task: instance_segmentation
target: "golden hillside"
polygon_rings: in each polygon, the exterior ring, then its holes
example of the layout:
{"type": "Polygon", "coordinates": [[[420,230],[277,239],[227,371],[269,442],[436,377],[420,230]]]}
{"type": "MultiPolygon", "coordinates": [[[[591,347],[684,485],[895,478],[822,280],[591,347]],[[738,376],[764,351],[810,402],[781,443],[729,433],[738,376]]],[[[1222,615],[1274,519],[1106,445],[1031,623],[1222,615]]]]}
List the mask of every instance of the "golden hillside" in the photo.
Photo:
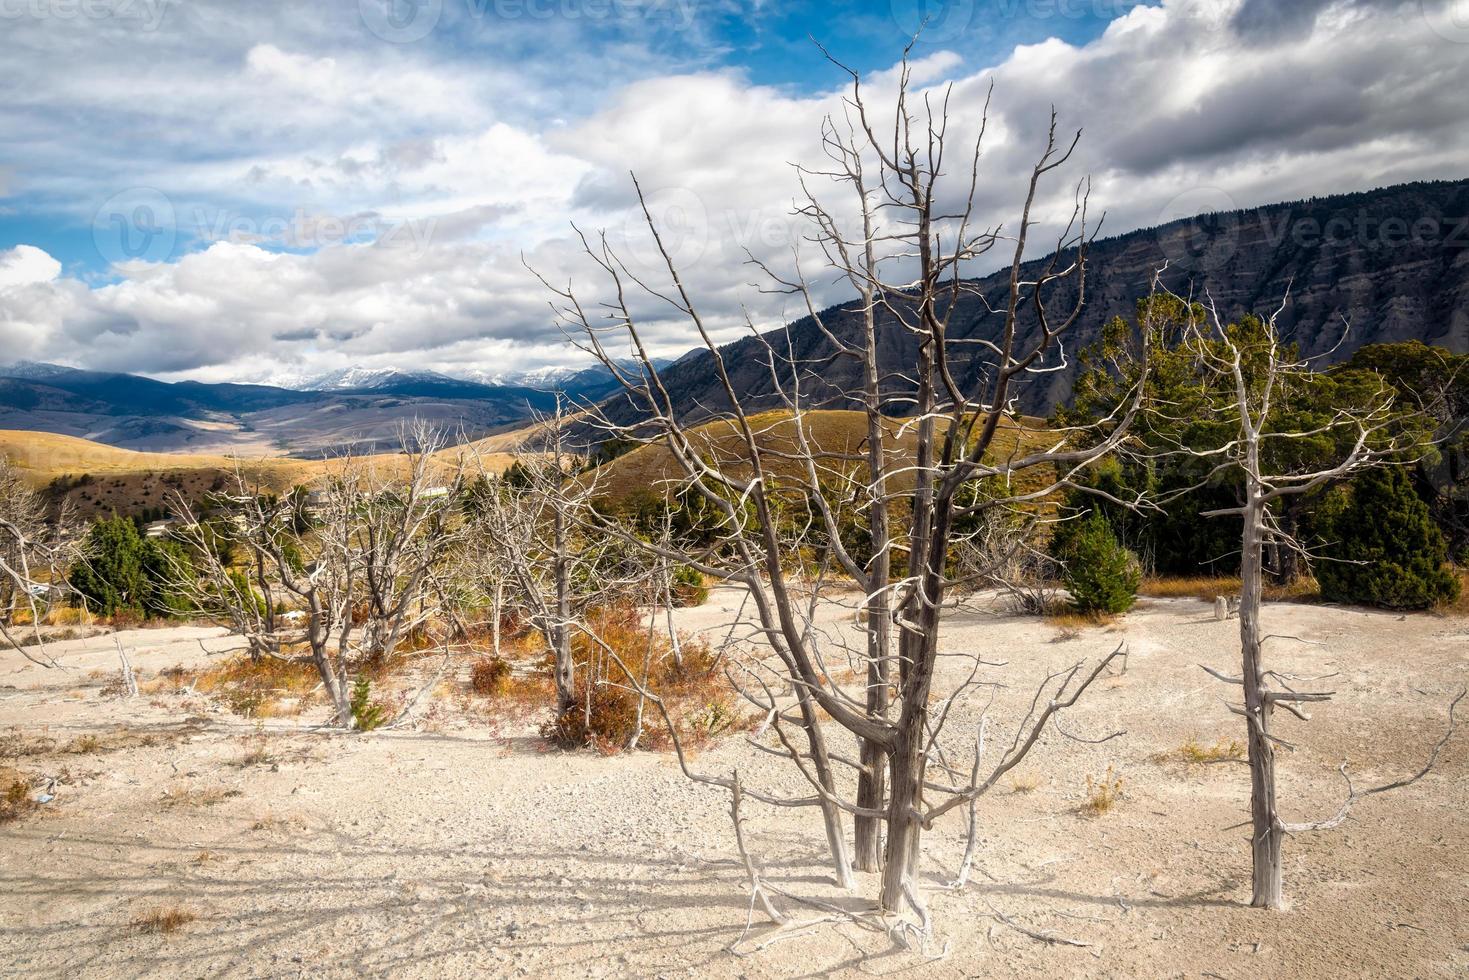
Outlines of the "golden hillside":
{"type": "MultiPolygon", "coordinates": [[[[44,432],[0,430],[0,453],[38,488],[55,482],[65,485],[64,494],[83,516],[111,513],[130,514],[154,508],[166,509],[176,492],[192,500],[226,486],[237,468],[261,486],[279,492],[315,480],[341,464],[339,460],[304,460],[281,457],[235,458],[218,455],[140,452],[122,449],[80,438],[44,432]]],[[[437,455],[451,463],[472,453],[476,459],[469,467],[495,473],[507,468],[513,458],[496,447],[515,444],[509,433],[463,447],[450,447],[437,455]]],[[[395,469],[403,464],[400,454],[384,454],[359,458],[363,463],[395,469]]]]}
{"type": "MultiPolygon", "coordinates": [[[[850,410],[821,410],[804,413],[805,441],[817,452],[824,478],[832,477],[853,467],[852,457],[865,453],[867,430],[865,414],[850,410]]],[[[619,501],[630,494],[647,488],[659,493],[682,479],[682,472],[668,448],[655,444],[640,447],[598,469],[596,478],[610,500],[619,501]]],[[[777,476],[795,476],[799,471],[797,461],[780,459],[782,453],[796,454],[801,448],[802,434],[790,412],[776,410],[750,416],[762,449],[769,454],[767,462],[777,476]]],[[[695,428],[690,437],[710,459],[729,464],[733,472],[743,475],[748,471],[741,463],[747,458],[743,438],[730,420],[718,420],[695,428]]],[[[1044,421],[1024,418],[1019,425],[1006,425],[997,432],[993,455],[1011,454],[1018,446],[1036,450],[1044,444],[1044,421]]],[[[912,458],[914,438],[910,420],[892,419],[885,421],[885,447],[899,466],[912,458]]],[[[1048,483],[1049,471],[1039,468],[1020,478],[1021,490],[1039,489],[1048,483]]],[[[897,478],[898,486],[911,485],[912,473],[897,478]]]]}

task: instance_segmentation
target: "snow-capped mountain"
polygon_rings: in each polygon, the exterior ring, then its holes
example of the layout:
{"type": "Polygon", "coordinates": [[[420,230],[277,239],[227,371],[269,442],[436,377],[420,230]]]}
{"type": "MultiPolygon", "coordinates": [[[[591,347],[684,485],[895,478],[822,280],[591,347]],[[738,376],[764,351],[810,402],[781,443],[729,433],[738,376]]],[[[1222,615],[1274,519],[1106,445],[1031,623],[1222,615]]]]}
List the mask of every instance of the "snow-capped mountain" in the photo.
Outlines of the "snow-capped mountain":
{"type": "Polygon", "coordinates": [[[406,384],[456,384],[459,380],[434,371],[405,371],[391,368],[379,369],[352,367],[288,383],[283,386],[304,391],[326,391],[373,390],[400,386],[406,384]]]}
{"type": "Polygon", "coordinates": [[[49,363],[21,360],[0,366],[0,377],[39,381],[77,373],[77,369],[49,363]]]}

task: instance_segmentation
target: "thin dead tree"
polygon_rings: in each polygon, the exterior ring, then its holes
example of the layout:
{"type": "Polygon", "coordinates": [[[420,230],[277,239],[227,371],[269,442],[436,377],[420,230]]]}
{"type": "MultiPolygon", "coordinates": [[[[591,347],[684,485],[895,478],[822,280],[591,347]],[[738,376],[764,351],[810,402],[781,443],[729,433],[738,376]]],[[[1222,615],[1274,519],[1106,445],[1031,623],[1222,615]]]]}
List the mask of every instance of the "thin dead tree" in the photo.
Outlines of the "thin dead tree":
{"type": "Polygon", "coordinates": [[[62,591],[58,583],[63,582],[63,569],[75,554],[68,540],[69,513],[64,505],[54,519],[48,517],[45,499],[27,484],[20,472],[5,457],[0,457],[0,637],[30,661],[44,667],[55,667],[58,663],[47,653],[42,625],[53,598],[62,591]],[[17,613],[23,610],[28,614],[32,644],[27,644],[15,635],[17,613]]]}
{"type": "Polygon", "coordinates": [[[441,456],[447,442],[443,435],[425,422],[415,422],[400,431],[400,455],[393,458],[393,465],[407,468],[403,473],[384,473],[381,463],[350,462],[341,479],[360,482],[357,511],[351,517],[352,541],[361,569],[360,591],[364,600],[360,647],[367,659],[383,663],[390,661],[404,638],[440,612],[438,582],[463,526],[457,519],[456,506],[463,492],[463,468],[460,462],[441,456]]]}
{"type": "Polygon", "coordinates": [[[182,493],[175,493],[171,507],[178,520],[172,536],[186,547],[190,567],[177,569],[171,579],[189,606],[245,641],[248,654],[253,661],[280,654],[282,625],[277,610],[277,593],[263,549],[250,548],[244,536],[248,529],[240,508],[231,504],[244,498],[248,480],[236,466],[234,496],[220,495],[201,507],[182,493]],[[206,508],[218,513],[205,514],[206,508]]]}
{"type": "Polygon", "coordinates": [[[1236,676],[1205,666],[1211,676],[1241,690],[1242,702],[1228,707],[1246,720],[1251,793],[1252,906],[1275,909],[1284,907],[1281,852],[1287,834],[1337,827],[1361,798],[1412,784],[1429,771],[1454,728],[1454,709],[1463,694],[1455,698],[1448,712],[1448,732],[1433,748],[1427,765],[1413,776],[1365,790],[1355,788],[1342,765],[1349,793],[1336,816],[1319,822],[1289,823],[1281,818],[1277,795],[1276,749],[1295,747],[1277,732],[1275,709],[1309,722],[1308,706],[1329,701],[1335,692],[1303,689],[1296,685],[1326,678],[1302,678],[1270,668],[1264,655],[1267,642],[1291,638],[1266,633],[1261,622],[1265,551],[1270,546],[1301,551],[1301,544],[1275,517],[1282,503],[1345,480],[1367,468],[1410,463],[1417,447],[1403,442],[1392,390],[1386,385],[1359,404],[1334,406],[1329,416],[1303,428],[1282,421],[1283,405],[1312,381],[1312,360],[1299,357],[1281,339],[1276,323],[1285,303],[1254,330],[1226,326],[1211,299],[1207,304],[1208,317],[1193,320],[1185,342],[1197,358],[1206,385],[1215,385],[1219,394],[1214,409],[1235,431],[1222,445],[1211,448],[1178,447],[1181,452],[1214,462],[1206,480],[1231,472],[1242,481],[1242,503],[1237,507],[1207,511],[1202,517],[1237,517],[1241,522],[1241,590],[1238,609],[1242,672],[1236,676]],[[1301,463],[1291,448],[1309,439],[1338,446],[1336,458],[1323,465],[1301,463]]]}
{"type": "Polygon", "coordinates": [[[567,417],[560,411],[539,421],[540,436],[532,442],[534,448],[517,452],[514,465],[499,480],[491,499],[482,504],[479,518],[482,533],[494,544],[496,561],[511,581],[514,601],[524,611],[552,657],[558,718],[578,707],[577,667],[572,642],[589,609],[606,601],[617,589],[599,575],[605,542],[587,537],[598,488],[596,470],[582,472],[582,458],[567,447],[567,417]]]}
{"type": "MultiPolygon", "coordinates": [[[[720,515],[717,546],[673,549],[665,556],[745,589],[781,684],[745,686],[746,693],[769,707],[769,722],[815,795],[802,800],[740,788],[749,800],[820,807],[840,881],[849,881],[840,817],[844,812],[885,828],[880,906],[887,913],[928,918],[916,886],[922,834],[943,813],[974,800],[1032,750],[1057,712],[1073,705],[1111,658],[1087,671],[1080,663],[1043,683],[1033,710],[991,775],[972,779],[966,766],[945,761],[941,740],[953,707],[979,687],[983,661],[972,656],[952,689],[939,699],[941,615],[952,580],[948,561],[956,524],[992,508],[1025,506],[1053,494],[1123,441],[1138,407],[1137,397],[1086,431],[1041,429],[1021,418],[1016,401],[1027,378],[1066,363],[1062,340],[1081,312],[1089,235],[1085,181],[1077,185],[1073,209],[1037,265],[1024,261],[1039,233],[1033,213],[1043,181],[1067,162],[1079,138],[1060,139],[1053,112],[1039,159],[1029,176],[1016,226],[980,229],[975,216],[983,120],[957,166],[950,164],[949,92],[913,94],[906,62],[897,82],[891,120],[880,135],[860,78],[853,72],[844,137],[829,123],[827,145],[837,167],[824,175],[857,198],[858,229],[850,231],[815,199],[807,210],[832,266],[857,289],[856,329],[825,322],[804,274],[776,279],[777,286],[801,295],[839,357],[860,360],[862,380],[850,391],[833,391],[821,363],[797,360],[781,334],[757,335],[766,400],[758,406],[733,374],[647,209],[643,210],[669,285],[654,284],[624,263],[604,237],[581,239],[608,286],[605,300],[591,308],[571,286],[553,287],[564,324],[616,377],[637,418],[619,421],[603,410],[596,421],[619,438],[658,445],[672,459],[679,489],[720,515]],[[711,426],[696,427],[659,376],[636,305],[649,297],[685,320],[705,348],[720,396],[711,426]],[[828,566],[861,584],[867,628],[879,632],[853,651],[814,625],[814,614],[835,576],[790,560],[787,520],[795,496],[825,537],[828,566]],[[860,482],[859,506],[903,523],[872,544],[891,561],[891,575],[845,542],[839,507],[828,498],[831,481],[860,482]],[[823,445],[815,405],[855,409],[865,417],[869,441],[857,450],[823,445]],[[823,715],[858,741],[865,796],[859,805],[840,787],[834,766],[854,765],[825,746],[823,715]],[[1001,247],[1008,249],[1009,284],[1000,296],[980,296],[966,272],[976,260],[1001,247]],[[832,678],[832,656],[859,658],[869,690],[854,698],[832,678]],[[950,331],[956,310],[973,302],[988,310],[992,328],[960,337],[950,331]],[[981,480],[1004,490],[978,500],[963,491],[981,480]],[[710,430],[731,434],[736,449],[718,452],[710,430]],[[756,414],[756,407],[784,409],[778,422],[756,414]],[[788,723],[805,734],[800,746],[783,731],[788,723]],[[892,691],[895,701],[871,692],[873,682],[892,691]],[[635,368],[613,353],[631,347],[635,368]],[[887,766],[880,801],[877,765],[887,766]]],[[[732,788],[733,780],[704,776],[704,781],[732,788]]]]}

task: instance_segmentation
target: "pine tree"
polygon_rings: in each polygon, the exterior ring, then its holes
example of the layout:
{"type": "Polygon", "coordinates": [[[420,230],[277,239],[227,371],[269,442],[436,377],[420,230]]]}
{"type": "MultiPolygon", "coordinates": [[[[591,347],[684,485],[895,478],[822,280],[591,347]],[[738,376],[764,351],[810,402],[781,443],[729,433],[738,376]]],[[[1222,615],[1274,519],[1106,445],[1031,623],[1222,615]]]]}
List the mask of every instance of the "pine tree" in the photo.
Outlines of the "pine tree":
{"type": "Polygon", "coordinates": [[[1100,512],[1094,510],[1066,538],[1058,557],[1065,562],[1063,579],[1070,594],[1073,606],[1080,612],[1113,614],[1125,612],[1134,604],[1141,576],[1140,567],[1136,557],[1119,543],[1110,526],[1100,512]]]}
{"type": "Polygon", "coordinates": [[[1416,493],[1406,472],[1400,466],[1369,471],[1335,493],[1318,518],[1318,534],[1324,541],[1323,561],[1317,562],[1316,575],[1323,597],[1331,601],[1379,606],[1395,609],[1421,609],[1458,598],[1459,581],[1443,566],[1448,550],[1443,534],[1432,519],[1429,508],[1416,493]]]}

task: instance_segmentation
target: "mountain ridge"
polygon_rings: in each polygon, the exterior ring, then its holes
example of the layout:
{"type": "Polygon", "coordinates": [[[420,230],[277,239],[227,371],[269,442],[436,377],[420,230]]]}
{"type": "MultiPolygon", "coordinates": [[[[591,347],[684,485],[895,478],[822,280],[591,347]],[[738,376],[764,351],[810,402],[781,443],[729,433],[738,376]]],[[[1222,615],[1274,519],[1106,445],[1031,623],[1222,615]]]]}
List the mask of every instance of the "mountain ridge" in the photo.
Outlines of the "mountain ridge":
{"type": "MultiPolygon", "coordinates": [[[[1223,317],[1272,310],[1291,295],[1279,321],[1284,335],[1300,343],[1304,354],[1343,360],[1364,344],[1415,339],[1459,352],[1469,351],[1469,180],[1420,182],[1195,216],[1094,241],[1088,251],[1087,300],[1066,341],[1066,362],[1046,365],[1053,371],[1030,377],[1019,394],[1020,410],[1044,416],[1069,397],[1078,369],[1075,352],[1099,338],[1102,326],[1116,316],[1130,316],[1160,267],[1165,286],[1183,295],[1213,295],[1223,317]],[[1343,341],[1342,322],[1353,326],[1343,341]]],[[[764,333],[778,350],[791,350],[801,366],[802,398],[809,407],[854,407],[860,366],[840,356],[811,316],[764,333]]],[[[663,384],[693,422],[730,408],[712,368],[712,354],[701,350],[661,372],[663,384]]],[[[763,410],[783,404],[763,363],[762,340],[749,336],[720,348],[746,409],[763,410]]],[[[912,390],[899,380],[901,368],[916,358],[915,338],[885,314],[877,323],[886,396],[898,400],[912,390]]],[[[949,334],[956,339],[993,338],[998,319],[977,296],[963,296],[955,310],[949,334]]],[[[854,303],[846,301],[818,314],[835,335],[851,342],[860,336],[861,319],[854,303]]],[[[991,302],[1008,290],[1008,269],[968,281],[991,302]]],[[[976,391],[983,358],[955,363],[959,382],[976,391]]],[[[1068,309],[1076,297],[1073,282],[1047,296],[1052,309],[1068,309]]],[[[607,413],[622,423],[636,420],[631,405],[609,401],[607,413]]],[[[1027,311],[1019,324],[1021,344],[1036,337],[1034,317],[1027,311]]],[[[1032,278],[1049,256],[1027,261],[1024,273],[1032,278]]]]}

